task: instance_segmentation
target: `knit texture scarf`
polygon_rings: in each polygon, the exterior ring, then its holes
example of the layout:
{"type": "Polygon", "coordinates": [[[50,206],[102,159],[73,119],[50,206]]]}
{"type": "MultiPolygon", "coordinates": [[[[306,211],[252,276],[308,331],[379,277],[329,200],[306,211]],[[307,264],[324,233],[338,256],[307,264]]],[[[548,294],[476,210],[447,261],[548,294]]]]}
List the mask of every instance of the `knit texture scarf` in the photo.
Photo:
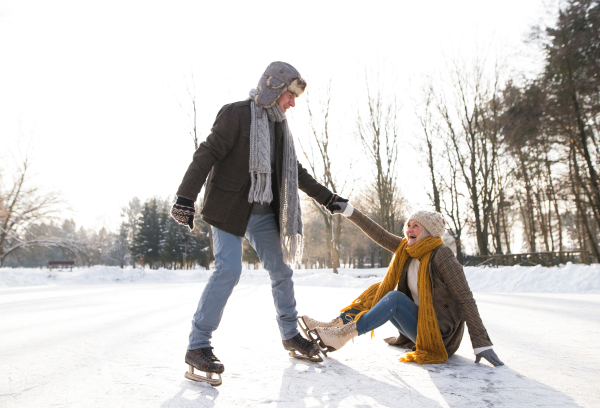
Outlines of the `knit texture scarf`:
{"type": "Polygon", "coordinates": [[[261,115],[263,108],[255,104],[254,99],[258,93],[258,89],[251,89],[249,96],[251,103],[250,147],[249,168],[251,180],[251,185],[248,199],[250,203],[270,203],[273,198],[272,194],[270,152],[271,147],[268,120],[281,123],[283,134],[282,184],[280,188],[280,210],[279,214],[280,236],[284,260],[287,263],[299,262],[302,258],[303,244],[303,230],[302,217],[298,189],[298,167],[293,138],[286,117],[277,104],[265,110],[268,115],[261,115]]]}
{"type": "Polygon", "coordinates": [[[428,237],[408,248],[406,237],[402,240],[395,253],[383,281],[372,285],[366,290],[349,306],[341,310],[343,312],[354,308],[361,312],[354,317],[356,322],[389,292],[395,289],[398,284],[405,263],[409,256],[420,260],[418,275],[418,286],[419,300],[416,351],[408,353],[405,357],[401,358],[401,362],[416,362],[420,364],[433,364],[445,362],[448,357],[441,334],[433,305],[432,286],[429,271],[430,258],[433,251],[443,245],[442,239],[437,237],[428,237]]]}

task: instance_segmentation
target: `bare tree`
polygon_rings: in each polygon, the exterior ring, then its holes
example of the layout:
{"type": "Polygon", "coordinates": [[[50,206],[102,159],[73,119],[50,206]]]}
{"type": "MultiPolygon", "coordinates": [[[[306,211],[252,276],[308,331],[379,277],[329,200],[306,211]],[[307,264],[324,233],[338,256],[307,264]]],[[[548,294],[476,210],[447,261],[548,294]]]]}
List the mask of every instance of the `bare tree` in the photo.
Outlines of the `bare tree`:
{"type": "MultiPolygon", "coordinates": [[[[366,83],[367,97],[367,106],[366,115],[362,115],[359,110],[357,117],[357,130],[359,138],[370,163],[373,175],[372,190],[372,203],[378,216],[378,220],[383,228],[393,233],[397,232],[397,224],[400,220],[399,214],[396,214],[401,200],[398,186],[396,180],[396,174],[398,155],[398,135],[399,131],[397,115],[399,111],[395,97],[385,98],[381,89],[373,91],[367,77],[366,83]]],[[[381,251],[381,265],[389,264],[392,254],[387,251],[381,251]]]]}
{"type": "Polygon", "coordinates": [[[187,117],[188,118],[188,122],[186,126],[194,144],[194,149],[197,150],[199,146],[198,138],[197,123],[197,115],[196,92],[195,82],[193,72],[190,75],[189,79],[186,80],[187,84],[186,89],[187,95],[189,98],[185,104],[178,99],[177,102],[180,107],[187,117]]]}
{"type": "Polygon", "coordinates": [[[0,184],[0,267],[4,266],[7,257],[27,248],[38,247],[60,247],[72,252],[77,253],[85,250],[85,245],[80,242],[46,235],[39,226],[44,222],[54,219],[60,211],[64,203],[56,193],[43,191],[38,187],[29,185],[29,161],[25,157],[18,169],[11,186],[6,187],[4,183],[0,184]]]}
{"type": "Polygon", "coordinates": [[[467,218],[463,212],[465,207],[463,194],[459,191],[459,181],[461,177],[459,173],[459,167],[456,155],[450,144],[450,140],[446,140],[445,160],[448,165],[449,170],[446,177],[442,178],[441,199],[441,206],[444,212],[450,221],[447,228],[454,240],[457,260],[461,263],[463,262],[463,255],[464,251],[462,241],[462,237],[463,231],[467,222],[467,218]]]}
{"type": "Polygon", "coordinates": [[[439,181],[442,178],[438,176],[439,166],[436,159],[440,156],[438,152],[433,150],[436,145],[435,141],[441,139],[440,131],[440,127],[433,117],[434,103],[434,91],[433,86],[430,82],[425,89],[421,110],[414,110],[423,131],[422,137],[425,145],[423,149],[426,156],[426,161],[428,169],[428,173],[431,185],[431,190],[428,194],[434,207],[437,212],[441,212],[440,190],[439,181]]]}
{"type": "MultiPolygon", "coordinates": [[[[313,112],[310,98],[308,92],[305,93],[311,131],[311,135],[308,146],[311,154],[300,142],[302,151],[309,163],[310,168],[313,175],[320,183],[332,191],[343,195],[344,191],[345,181],[340,187],[333,173],[330,153],[331,141],[330,137],[329,120],[331,96],[331,79],[328,84],[325,96],[325,100],[318,105],[317,111],[313,112]]],[[[338,273],[337,268],[340,268],[339,249],[339,244],[342,231],[342,217],[337,216],[332,217],[326,209],[314,200],[312,200],[314,205],[320,213],[326,228],[328,239],[326,241],[327,251],[329,255],[329,266],[333,269],[333,273],[338,273]]]]}
{"type": "Polygon", "coordinates": [[[452,85],[455,91],[455,105],[451,107],[443,101],[438,107],[445,123],[448,136],[457,159],[458,168],[467,191],[473,216],[472,226],[476,235],[479,253],[487,256],[490,252],[489,238],[492,231],[492,222],[497,189],[497,162],[500,149],[498,111],[498,97],[499,75],[497,67],[491,80],[486,76],[485,61],[479,61],[469,70],[455,62],[451,71],[452,85]]]}

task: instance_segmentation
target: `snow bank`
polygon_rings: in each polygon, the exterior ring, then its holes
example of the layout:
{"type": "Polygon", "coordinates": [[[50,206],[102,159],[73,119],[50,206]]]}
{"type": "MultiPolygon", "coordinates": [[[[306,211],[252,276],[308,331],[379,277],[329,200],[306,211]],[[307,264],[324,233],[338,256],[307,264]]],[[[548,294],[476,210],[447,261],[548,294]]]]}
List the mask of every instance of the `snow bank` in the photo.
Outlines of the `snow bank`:
{"type": "MultiPolygon", "coordinates": [[[[547,268],[542,266],[528,267],[517,266],[496,268],[470,267],[464,269],[471,288],[475,292],[577,293],[600,294],[600,264],[582,265],[569,263],[563,266],[547,268]]],[[[118,267],[96,266],[89,268],[76,268],[72,271],[20,268],[0,268],[0,288],[47,285],[99,284],[112,283],[167,283],[206,282],[213,272],[202,270],[176,270],[160,269],[156,270],[122,269],[118,267]]],[[[386,272],[387,268],[363,269],[345,269],[341,268],[336,276],[331,269],[300,269],[295,271],[294,280],[296,285],[326,287],[364,289],[373,283],[381,281],[386,272]]],[[[241,282],[247,284],[269,284],[268,273],[264,270],[244,270],[241,282]]]]}
{"type": "Polygon", "coordinates": [[[488,268],[466,267],[465,272],[472,291],[487,292],[518,292],[541,293],[577,293],[600,294],[600,264],[584,265],[568,263],[563,266],[547,268],[539,265],[532,267],[515,266],[511,267],[488,268]]]}

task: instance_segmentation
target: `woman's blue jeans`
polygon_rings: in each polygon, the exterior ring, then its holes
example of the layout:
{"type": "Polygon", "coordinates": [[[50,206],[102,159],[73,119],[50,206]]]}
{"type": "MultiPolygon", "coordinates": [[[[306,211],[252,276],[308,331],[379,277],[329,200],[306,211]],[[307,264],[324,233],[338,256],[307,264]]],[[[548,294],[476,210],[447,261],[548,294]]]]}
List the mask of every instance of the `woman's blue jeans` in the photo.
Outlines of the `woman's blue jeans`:
{"type": "MultiPolygon", "coordinates": [[[[381,326],[389,321],[404,335],[416,344],[418,313],[418,307],[410,298],[400,291],[394,290],[385,295],[370,311],[361,316],[357,323],[357,330],[359,335],[364,334],[381,326]]],[[[341,317],[345,325],[354,319],[347,314],[358,314],[359,310],[351,309],[341,314],[341,317]]]]}

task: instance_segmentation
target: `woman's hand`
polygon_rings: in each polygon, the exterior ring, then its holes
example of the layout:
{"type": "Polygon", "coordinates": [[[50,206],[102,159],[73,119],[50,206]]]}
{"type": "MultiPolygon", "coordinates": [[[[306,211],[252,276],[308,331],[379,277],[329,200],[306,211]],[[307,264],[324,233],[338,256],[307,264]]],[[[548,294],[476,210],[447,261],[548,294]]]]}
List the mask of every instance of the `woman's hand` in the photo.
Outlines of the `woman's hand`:
{"type": "Polygon", "coordinates": [[[504,364],[498,357],[496,353],[492,349],[488,349],[486,350],[479,352],[481,353],[476,354],[476,358],[475,363],[479,363],[482,357],[492,364],[495,367],[499,366],[503,366],[504,364]]]}

